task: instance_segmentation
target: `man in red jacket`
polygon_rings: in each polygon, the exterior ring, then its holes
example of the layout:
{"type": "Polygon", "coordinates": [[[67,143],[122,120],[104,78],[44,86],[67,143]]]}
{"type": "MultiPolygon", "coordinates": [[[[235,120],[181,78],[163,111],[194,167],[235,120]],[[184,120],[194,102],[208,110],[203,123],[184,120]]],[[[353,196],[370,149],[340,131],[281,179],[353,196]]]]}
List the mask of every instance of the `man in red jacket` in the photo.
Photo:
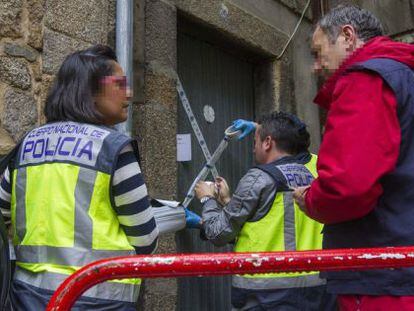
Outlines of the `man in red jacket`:
{"type": "MultiPolygon", "coordinates": [[[[320,148],[317,166],[319,176],[310,186],[296,189],[294,196],[301,208],[311,217],[325,224],[323,248],[354,248],[414,245],[414,45],[395,42],[384,36],[380,22],[372,13],[353,6],[340,6],[333,9],[319,21],[313,35],[312,46],[315,56],[315,70],[327,79],[313,101],[328,111],[323,140],[320,148]]],[[[328,272],[323,274],[327,279],[327,291],[337,295],[341,310],[360,310],[364,311],[379,310],[414,310],[414,268],[399,268],[391,270],[379,270],[328,272]]],[[[233,126],[243,130],[243,137],[255,127],[254,123],[238,119],[233,126]]]]}
{"type": "MultiPolygon", "coordinates": [[[[327,79],[315,98],[315,103],[328,110],[324,136],[320,149],[317,168],[319,177],[307,188],[298,188],[294,195],[301,208],[311,217],[325,224],[324,235],[324,248],[346,248],[414,245],[414,64],[414,46],[396,42],[383,36],[380,22],[370,12],[351,6],[341,6],[333,9],[319,21],[313,35],[312,46],[315,56],[315,70],[324,75],[327,79]]],[[[338,294],[338,301],[342,310],[414,310],[414,268],[407,269],[336,272],[327,273],[328,291],[338,294]]]]}

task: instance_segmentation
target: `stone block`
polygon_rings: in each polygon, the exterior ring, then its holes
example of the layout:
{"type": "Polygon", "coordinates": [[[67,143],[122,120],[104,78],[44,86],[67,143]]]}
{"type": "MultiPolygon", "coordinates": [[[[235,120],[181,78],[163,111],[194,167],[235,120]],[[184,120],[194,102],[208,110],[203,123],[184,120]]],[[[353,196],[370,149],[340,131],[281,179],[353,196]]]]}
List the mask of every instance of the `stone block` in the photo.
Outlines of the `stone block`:
{"type": "Polygon", "coordinates": [[[170,110],[174,111],[176,108],[177,98],[176,83],[175,79],[165,75],[152,71],[147,71],[145,77],[145,101],[150,102],[155,102],[161,104],[170,110]]]}
{"type": "Polygon", "coordinates": [[[386,34],[391,36],[400,33],[406,32],[413,29],[414,11],[413,9],[414,5],[414,0],[391,0],[373,1],[361,0],[363,8],[368,10],[375,14],[375,16],[382,22],[386,34]],[[380,6],[378,2],[381,2],[380,6]]]}
{"type": "Polygon", "coordinates": [[[176,114],[170,111],[160,104],[144,104],[134,108],[134,120],[137,120],[137,126],[136,130],[140,141],[140,147],[143,170],[149,193],[151,197],[159,198],[174,199],[176,195],[176,176],[177,172],[176,153],[176,114]]]}
{"type": "Polygon", "coordinates": [[[108,1],[104,0],[91,0],[87,1],[81,0],[74,0],[70,1],[64,0],[50,0],[48,3],[45,24],[52,29],[91,43],[105,43],[106,41],[108,22],[108,1]]]}
{"type": "Polygon", "coordinates": [[[320,129],[319,108],[315,105],[310,103],[310,99],[313,98],[317,91],[317,77],[313,74],[311,70],[314,60],[311,54],[311,49],[309,44],[306,44],[306,40],[313,29],[311,25],[303,24],[301,28],[298,31],[296,37],[292,42],[291,48],[293,63],[291,74],[294,82],[295,101],[293,103],[296,107],[297,116],[306,122],[311,138],[311,145],[310,150],[313,152],[317,151],[320,143],[321,136],[320,129]]]}
{"type": "Polygon", "coordinates": [[[154,310],[163,311],[176,311],[177,282],[178,280],[171,278],[164,278],[160,279],[145,279],[145,289],[144,296],[143,311],[150,311],[154,310]]]}
{"type": "Polygon", "coordinates": [[[29,29],[28,44],[36,49],[41,50],[43,43],[43,20],[46,10],[46,0],[27,0],[27,5],[29,21],[29,29]]]}
{"type": "Polygon", "coordinates": [[[234,4],[253,15],[286,34],[289,34],[294,28],[297,22],[297,16],[292,10],[281,3],[277,1],[271,0],[263,0],[258,3],[257,1],[247,0],[231,0],[234,4]]]}
{"type": "MultiPolygon", "coordinates": [[[[108,11],[108,22],[107,29],[106,44],[112,47],[113,48],[115,48],[116,44],[116,0],[109,0],[108,11]]],[[[134,12],[134,17],[135,15],[135,10],[134,12]]]]}
{"type": "Polygon", "coordinates": [[[22,36],[22,25],[21,27],[22,18],[23,0],[0,0],[0,37],[9,37],[16,38],[22,36]]]}
{"type": "Polygon", "coordinates": [[[0,127],[0,156],[3,155],[5,155],[11,151],[15,145],[14,141],[13,140],[7,131],[0,127]]]}
{"type": "Polygon", "coordinates": [[[31,72],[32,74],[32,78],[34,82],[33,84],[33,88],[34,90],[37,86],[35,82],[40,82],[42,78],[42,66],[40,62],[36,62],[31,64],[30,65],[31,72]]]}
{"type": "Polygon", "coordinates": [[[2,116],[2,122],[4,129],[8,131],[13,139],[16,141],[20,139],[26,132],[35,127],[37,120],[37,105],[35,99],[30,95],[24,92],[11,88],[6,90],[4,97],[4,108],[2,116]]]}
{"type": "Polygon", "coordinates": [[[35,61],[39,54],[37,51],[32,48],[28,46],[12,43],[6,43],[4,47],[4,49],[5,53],[11,56],[22,57],[23,57],[28,60],[28,61],[33,62],[35,61]]]}
{"type": "MultiPolygon", "coordinates": [[[[165,279],[146,279],[145,282],[143,298],[143,310],[175,310],[177,291],[177,279],[173,278],[169,278],[165,279]]],[[[165,234],[160,236],[158,246],[156,253],[161,254],[172,253],[176,253],[177,249],[175,240],[175,236],[174,232],[169,234],[165,234]]]]}
{"type": "Polygon", "coordinates": [[[261,54],[267,57],[279,55],[288,37],[285,33],[270,25],[254,15],[231,2],[225,2],[218,0],[205,1],[201,2],[196,0],[175,0],[178,9],[200,20],[211,28],[216,28],[221,34],[231,38],[234,43],[254,50],[257,54],[261,54]]]}
{"type": "Polygon", "coordinates": [[[278,95],[279,87],[275,93],[275,89],[278,82],[274,80],[279,78],[279,72],[275,69],[276,67],[273,61],[269,61],[256,65],[254,71],[254,81],[255,85],[254,89],[255,99],[255,115],[260,116],[267,113],[271,111],[277,110],[278,100],[278,95]]]}
{"type": "MultiPolygon", "coordinates": [[[[151,197],[167,199],[175,199],[176,193],[176,176],[177,172],[176,161],[176,115],[161,104],[148,103],[139,105],[134,107],[134,119],[138,121],[138,126],[136,130],[139,138],[143,172],[146,183],[151,197]]],[[[169,310],[174,311],[176,307],[177,283],[176,279],[161,279],[156,280],[145,280],[145,284],[143,296],[143,310],[169,310]]],[[[176,253],[175,234],[168,234],[160,237],[157,253],[176,253]]]]}
{"type": "Polygon", "coordinates": [[[134,33],[133,43],[134,47],[134,60],[140,63],[145,62],[145,35],[146,31],[145,22],[145,1],[135,1],[134,8],[134,27],[133,31],[134,33]]]}
{"type": "Polygon", "coordinates": [[[20,88],[24,90],[29,89],[31,85],[31,79],[29,71],[25,61],[24,60],[6,56],[0,56],[0,81],[5,82],[13,86],[20,88]]]}
{"type": "Polygon", "coordinates": [[[280,73],[279,88],[280,86],[279,93],[279,106],[280,110],[296,114],[296,108],[295,101],[296,103],[295,95],[293,71],[293,63],[292,50],[288,49],[284,56],[280,61],[280,73]]]}
{"type": "MultiPolygon", "coordinates": [[[[308,1],[309,0],[280,0],[282,3],[297,13],[302,14],[303,11],[308,1]]],[[[312,14],[311,10],[312,2],[309,6],[305,15],[307,18],[312,19],[312,14]]]]}
{"type": "Polygon", "coordinates": [[[42,124],[46,123],[46,119],[44,115],[44,108],[46,101],[48,95],[51,87],[54,81],[54,76],[46,75],[42,75],[42,79],[40,97],[40,102],[38,106],[39,108],[39,123],[42,124]]]}
{"type": "Polygon", "coordinates": [[[58,70],[62,62],[67,55],[77,50],[88,48],[91,44],[81,41],[77,40],[62,34],[52,31],[48,29],[45,29],[44,34],[44,43],[43,66],[43,72],[49,74],[55,74],[58,70]]]}
{"type": "Polygon", "coordinates": [[[175,233],[167,233],[169,234],[164,234],[160,236],[157,250],[156,251],[157,254],[176,253],[176,248],[175,233]]]}
{"type": "Polygon", "coordinates": [[[145,52],[146,62],[156,61],[169,66],[175,67],[176,61],[176,43],[177,31],[176,8],[162,1],[147,1],[145,9],[145,27],[146,31],[145,38],[145,52]]]}

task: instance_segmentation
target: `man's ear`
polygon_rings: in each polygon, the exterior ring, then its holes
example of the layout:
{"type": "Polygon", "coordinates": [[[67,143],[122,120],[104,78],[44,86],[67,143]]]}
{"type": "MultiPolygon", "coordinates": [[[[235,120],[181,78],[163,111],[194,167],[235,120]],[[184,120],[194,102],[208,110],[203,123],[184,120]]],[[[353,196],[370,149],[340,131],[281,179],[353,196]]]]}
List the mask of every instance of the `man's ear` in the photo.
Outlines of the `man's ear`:
{"type": "Polygon", "coordinates": [[[270,151],[272,149],[274,141],[273,143],[273,141],[271,137],[272,136],[267,136],[263,142],[264,144],[265,151],[270,151]]]}
{"type": "Polygon", "coordinates": [[[356,31],[352,25],[347,24],[347,25],[342,26],[342,33],[345,39],[345,41],[351,44],[352,44],[356,41],[357,37],[356,31]]]}

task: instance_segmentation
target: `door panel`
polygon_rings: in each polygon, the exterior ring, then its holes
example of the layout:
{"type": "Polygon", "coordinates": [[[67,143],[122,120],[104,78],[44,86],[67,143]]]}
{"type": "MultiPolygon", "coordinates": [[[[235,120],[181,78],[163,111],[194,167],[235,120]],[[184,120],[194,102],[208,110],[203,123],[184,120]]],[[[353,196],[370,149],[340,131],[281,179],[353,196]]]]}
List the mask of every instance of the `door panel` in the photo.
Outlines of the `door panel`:
{"type": "MultiPolygon", "coordinates": [[[[178,32],[178,73],[197,121],[202,131],[211,155],[224,137],[224,130],[230,125],[232,121],[239,118],[254,119],[254,104],[253,65],[234,56],[210,44],[185,34],[178,32]],[[215,119],[213,123],[209,123],[204,119],[203,110],[205,105],[211,106],[215,113],[215,119]]],[[[178,310],[204,310],[209,311],[230,310],[230,277],[213,277],[209,278],[179,278],[179,287],[178,310]]],[[[239,180],[253,164],[253,136],[241,141],[232,141],[222,155],[216,167],[220,175],[224,177],[228,182],[233,192],[239,180]]],[[[179,101],[178,116],[178,133],[182,134],[187,133],[192,133],[192,161],[178,163],[178,190],[179,200],[183,199],[193,180],[205,163],[204,157],[184,110],[179,101]]],[[[184,230],[177,234],[177,243],[179,252],[227,252],[233,250],[231,245],[220,248],[213,246],[210,242],[201,240],[198,230],[184,230]]],[[[189,208],[201,215],[201,207],[197,200],[193,200],[189,208]]],[[[212,180],[211,174],[207,179],[212,180]]]]}

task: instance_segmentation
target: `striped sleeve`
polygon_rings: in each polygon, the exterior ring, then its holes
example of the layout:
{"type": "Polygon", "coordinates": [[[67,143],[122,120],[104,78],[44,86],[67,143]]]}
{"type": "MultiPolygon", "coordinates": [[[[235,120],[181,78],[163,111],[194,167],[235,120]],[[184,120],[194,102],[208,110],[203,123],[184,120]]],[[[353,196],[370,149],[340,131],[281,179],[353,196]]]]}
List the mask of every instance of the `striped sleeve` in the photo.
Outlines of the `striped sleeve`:
{"type": "Polygon", "coordinates": [[[114,207],[121,225],[130,243],[135,249],[137,254],[146,254],[153,253],[157,246],[159,233],[149,201],[147,189],[136,157],[131,146],[127,145],[120,153],[112,181],[112,193],[115,205],[114,207]]]}
{"type": "Polygon", "coordinates": [[[6,224],[10,224],[10,220],[11,216],[10,213],[11,192],[10,175],[9,170],[7,167],[4,173],[4,174],[0,179],[1,180],[0,185],[0,211],[3,217],[6,224]]]}

